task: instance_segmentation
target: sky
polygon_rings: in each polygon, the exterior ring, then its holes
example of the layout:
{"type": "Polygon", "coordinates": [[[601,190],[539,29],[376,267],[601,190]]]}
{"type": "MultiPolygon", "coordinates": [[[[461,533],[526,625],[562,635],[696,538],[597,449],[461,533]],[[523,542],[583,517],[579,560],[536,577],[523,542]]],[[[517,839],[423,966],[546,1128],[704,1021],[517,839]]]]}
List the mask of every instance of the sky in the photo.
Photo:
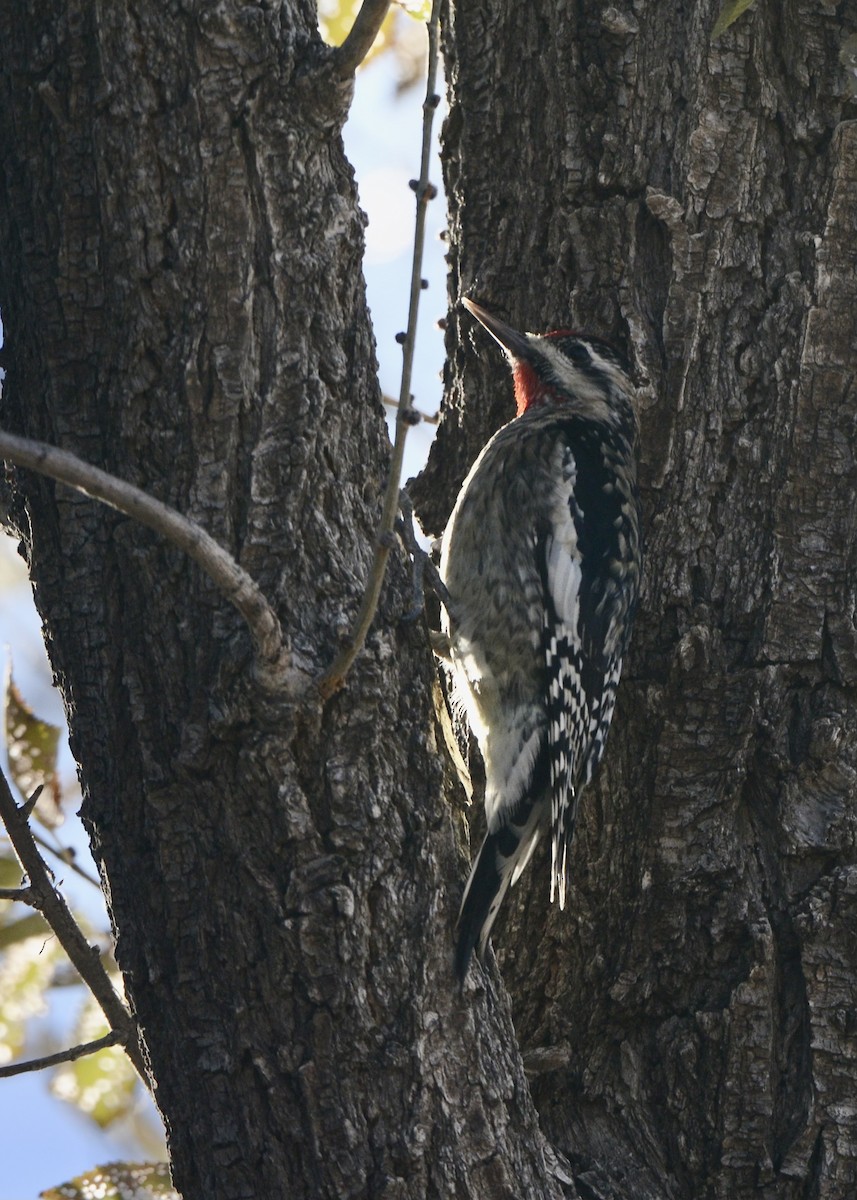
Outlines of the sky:
{"type": "MultiPolygon", "coordinates": [[[[386,55],[359,72],[354,103],[345,134],[347,152],[357,174],[361,205],[369,217],[365,271],[369,303],[376,335],[381,387],[386,396],[398,398],[403,353],[394,335],[406,328],[415,203],[408,181],[418,175],[424,86],[420,83],[400,96],[397,92],[395,66],[386,55]]],[[[0,1080],[0,1200],[34,1200],[40,1191],[109,1161],[149,1156],[129,1139],[99,1132],[94,1123],[49,1093],[45,1073],[0,1080]]],[[[15,541],[0,532],[0,646],[5,666],[13,655],[15,680],[25,700],[39,716],[56,724],[63,721],[61,698],[52,687],[37,615],[15,541]]],[[[438,237],[445,226],[443,198],[428,206],[424,275],[430,287],[421,293],[420,322],[411,389],[417,409],[434,414],[440,405],[444,339],[435,322],[446,314],[444,246],[438,237]]],[[[41,1031],[62,1037],[80,1000],[80,990],[68,988],[41,1024],[41,1031]]],[[[423,423],[409,433],[403,479],[415,474],[425,461],[434,427],[423,423]]],[[[97,924],[104,926],[103,908],[93,889],[69,873],[62,885],[73,905],[83,906],[97,924]]],[[[85,833],[70,813],[61,831],[62,840],[86,854],[85,833]]],[[[62,779],[69,789],[75,788],[75,766],[66,746],[60,765],[62,779]]],[[[436,136],[444,115],[443,107],[435,115],[435,162],[431,181],[441,186],[436,136]]],[[[35,1044],[28,1053],[39,1053],[35,1044]]]]}

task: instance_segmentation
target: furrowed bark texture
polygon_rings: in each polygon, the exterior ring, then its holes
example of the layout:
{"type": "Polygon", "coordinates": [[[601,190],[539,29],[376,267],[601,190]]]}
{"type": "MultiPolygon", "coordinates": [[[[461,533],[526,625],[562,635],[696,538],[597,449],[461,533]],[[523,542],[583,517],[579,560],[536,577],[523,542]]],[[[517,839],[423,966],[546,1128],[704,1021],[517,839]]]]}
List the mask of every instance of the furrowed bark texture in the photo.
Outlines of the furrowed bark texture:
{"type": "Polygon", "coordinates": [[[323,707],[309,680],[330,662],[353,620],[368,567],[389,452],[361,274],[362,218],[339,134],[350,96],[334,79],[310,3],[75,2],[10,0],[0,7],[0,256],[0,299],[7,341],[2,421],[11,430],[61,446],[147,490],[195,519],[234,553],[277,603],[305,693],[264,691],[253,675],[249,638],[233,610],[187,559],[126,518],[26,472],[8,472],[5,501],[23,539],[84,785],[84,812],[108,893],[121,965],[167,1124],[177,1186],[189,1198],[450,1197],[558,1196],[515,1046],[509,1005],[495,994],[461,998],[451,976],[451,929],[461,868],[434,726],[431,661],[423,631],[398,620],[410,603],[406,571],[396,562],[369,642],[342,692],[323,707]]]}
{"type": "MultiPolygon", "coordinates": [[[[642,470],[647,546],[643,597],[604,766],[582,803],[574,851],[575,887],[565,914],[549,910],[545,855],[535,861],[494,938],[546,1137],[571,1160],[582,1196],[636,1198],[841,1198],[857,1193],[855,989],[857,985],[857,696],[855,448],[857,114],[838,55],[857,18],[853,5],[760,2],[715,44],[708,40],[720,4],[483,3],[453,5],[445,33],[451,109],[444,139],[451,222],[453,300],[469,294],[523,329],[574,326],[613,338],[627,350],[641,377],[642,470]]],[[[496,348],[460,307],[450,322],[448,395],[436,449],[414,493],[426,528],[441,529],[457,486],[488,434],[511,415],[511,386],[496,348]]]]}

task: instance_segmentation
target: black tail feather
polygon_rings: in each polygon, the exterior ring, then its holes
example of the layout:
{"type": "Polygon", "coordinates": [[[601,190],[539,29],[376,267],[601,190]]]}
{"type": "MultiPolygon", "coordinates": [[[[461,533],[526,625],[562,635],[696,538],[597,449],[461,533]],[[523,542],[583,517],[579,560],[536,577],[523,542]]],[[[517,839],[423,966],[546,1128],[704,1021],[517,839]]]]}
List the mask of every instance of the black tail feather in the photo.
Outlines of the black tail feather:
{"type": "Polygon", "coordinates": [[[486,835],[466,886],[459,917],[454,969],[459,980],[463,984],[473,951],[478,947],[478,957],[483,956],[494,920],[507,890],[511,876],[511,864],[503,852],[503,843],[509,840],[508,828],[486,835]]]}
{"type": "Polygon", "coordinates": [[[457,929],[455,969],[459,981],[463,984],[473,951],[482,959],[496,917],[510,884],[515,882],[530,860],[548,811],[543,797],[549,778],[549,759],[544,742],[533,768],[528,788],[507,814],[507,822],[486,835],[472,869],[464,891],[457,929]]]}

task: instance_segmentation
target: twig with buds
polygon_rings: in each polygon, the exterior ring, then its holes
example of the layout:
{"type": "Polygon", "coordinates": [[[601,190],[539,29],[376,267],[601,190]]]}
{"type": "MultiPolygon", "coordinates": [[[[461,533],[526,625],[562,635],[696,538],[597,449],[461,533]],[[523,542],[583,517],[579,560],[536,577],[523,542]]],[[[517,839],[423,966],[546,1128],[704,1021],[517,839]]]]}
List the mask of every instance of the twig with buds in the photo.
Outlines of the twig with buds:
{"type": "Polygon", "coordinates": [[[403,340],[403,365],[394,444],[373,561],[360,609],[348,644],[317,682],[323,698],[331,697],[343,684],[347,673],[363,647],[376,612],[386,569],[399,502],[399,494],[405,443],[408,430],[415,423],[411,392],[411,382],[420,294],[423,289],[422,266],[425,238],[427,203],[437,195],[437,189],[428,179],[433,118],[440,99],[436,91],[438,56],[440,0],[433,0],[428,27],[428,54],[426,98],[424,102],[420,177],[410,182],[416,196],[416,216],[407,332],[403,340]]]}

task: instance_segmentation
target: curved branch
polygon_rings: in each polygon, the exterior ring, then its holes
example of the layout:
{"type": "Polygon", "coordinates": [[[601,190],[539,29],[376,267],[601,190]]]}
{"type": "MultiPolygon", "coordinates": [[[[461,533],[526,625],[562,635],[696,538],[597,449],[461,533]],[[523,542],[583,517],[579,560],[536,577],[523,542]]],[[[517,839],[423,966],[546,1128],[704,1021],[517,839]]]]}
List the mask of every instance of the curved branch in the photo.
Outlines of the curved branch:
{"type": "Polygon", "coordinates": [[[252,635],[260,664],[266,672],[283,678],[289,665],[289,657],[278,618],[256,582],[201,526],[134,486],[113,476],[66,451],[0,430],[0,457],[54,479],[112,507],[159,533],[187,554],[208,574],[220,591],[240,612],[252,635]]]}
{"type": "Polygon", "coordinates": [[[368,54],[377,36],[390,8],[390,0],[364,0],[352,27],[344,41],[334,52],[333,60],[338,77],[343,80],[351,77],[368,54]]]}
{"type": "Polygon", "coordinates": [[[99,949],[90,944],[75,920],[63,897],[54,886],[33,838],[28,819],[31,802],[18,807],[4,774],[0,773],[0,816],[16,854],[29,882],[27,903],[39,911],[45,919],[102,1010],[117,1041],[122,1043],[131,1061],[146,1085],[150,1086],[135,1023],[113,985],[101,961],[99,949]]]}

